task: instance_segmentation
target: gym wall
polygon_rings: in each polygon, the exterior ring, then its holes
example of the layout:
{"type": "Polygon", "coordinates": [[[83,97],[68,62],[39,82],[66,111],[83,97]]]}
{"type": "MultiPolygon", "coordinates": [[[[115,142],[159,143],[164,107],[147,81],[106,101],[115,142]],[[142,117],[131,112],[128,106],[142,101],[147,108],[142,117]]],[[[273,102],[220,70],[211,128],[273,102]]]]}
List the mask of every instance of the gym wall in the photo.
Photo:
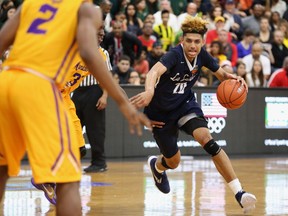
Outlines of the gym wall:
{"type": "MultiPolygon", "coordinates": [[[[194,89],[197,99],[203,110],[205,115],[208,119],[210,131],[213,137],[225,150],[229,155],[248,155],[275,154],[279,155],[288,153],[288,89],[250,88],[246,103],[240,108],[236,110],[228,110],[224,108],[217,102],[216,95],[216,88],[199,87],[194,89]]],[[[150,131],[145,130],[142,138],[129,133],[127,123],[113,100],[109,99],[106,114],[106,138],[105,149],[107,158],[142,157],[159,153],[157,146],[150,131]]],[[[207,155],[197,142],[194,141],[192,137],[180,132],[178,141],[182,154],[191,156],[202,155],[207,155]]],[[[130,97],[144,90],[144,86],[122,86],[129,97],[130,97]]],[[[88,151],[86,158],[90,157],[90,152],[88,151]]]]}

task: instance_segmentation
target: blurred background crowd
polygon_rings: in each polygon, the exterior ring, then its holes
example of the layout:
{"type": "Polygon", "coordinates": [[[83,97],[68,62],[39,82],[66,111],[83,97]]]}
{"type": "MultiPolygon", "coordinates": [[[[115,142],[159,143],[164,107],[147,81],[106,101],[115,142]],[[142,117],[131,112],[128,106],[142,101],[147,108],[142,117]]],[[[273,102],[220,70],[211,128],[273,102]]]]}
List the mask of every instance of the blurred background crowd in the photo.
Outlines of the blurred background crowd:
{"type": "MultiPolygon", "coordinates": [[[[109,52],[113,75],[120,84],[140,85],[144,84],[146,75],[151,68],[167,51],[181,43],[181,24],[186,16],[199,16],[209,21],[205,38],[205,48],[219,63],[226,71],[244,77],[249,87],[288,87],[288,19],[287,0],[159,0],[94,0],[93,3],[101,8],[105,19],[104,23],[105,37],[101,46],[109,52]]],[[[21,0],[1,0],[0,28],[14,14],[17,7],[21,4],[21,0]]],[[[220,84],[206,68],[202,68],[201,74],[197,86],[216,86],[220,84]]]]}

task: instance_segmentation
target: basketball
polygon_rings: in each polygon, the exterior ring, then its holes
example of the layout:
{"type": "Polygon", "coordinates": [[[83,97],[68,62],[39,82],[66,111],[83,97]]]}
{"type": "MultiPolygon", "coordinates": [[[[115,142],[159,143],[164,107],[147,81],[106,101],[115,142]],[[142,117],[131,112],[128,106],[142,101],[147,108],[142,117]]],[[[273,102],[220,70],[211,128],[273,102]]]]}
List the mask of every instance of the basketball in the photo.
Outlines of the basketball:
{"type": "Polygon", "coordinates": [[[226,108],[231,110],[240,108],[245,102],[247,97],[247,89],[239,82],[235,79],[229,79],[224,81],[218,86],[216,95],[219,102],[222,106],[226,108]]]}

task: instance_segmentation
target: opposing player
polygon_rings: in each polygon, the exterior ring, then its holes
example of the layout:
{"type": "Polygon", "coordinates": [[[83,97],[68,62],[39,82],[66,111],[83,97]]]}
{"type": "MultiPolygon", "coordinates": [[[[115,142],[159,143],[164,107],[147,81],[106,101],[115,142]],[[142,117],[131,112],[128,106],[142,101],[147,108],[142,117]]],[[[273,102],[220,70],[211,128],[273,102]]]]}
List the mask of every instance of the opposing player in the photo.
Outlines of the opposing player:
{"type": "Polygon", "coordinates": [[[106,68],[100,53],[96,51],[98,47],[96,31],[102,23],[102,15],[100,10],[95,8],[93,4],[80,0],[71,1],[67,0],[56,1],[52,0],[26,0],[11,19],[10,18],[0,31],[0,54],[13,44],[10,55],[4,64],[4,69],[0,76],[0,177],[0,201],[3,196],[7,179],[11,176],[15,176],[19,173],[21,160],[27,151],[35,183],[57,182],[57,194],[56,215],[82,215],[79,191],[79,183],[81,176],[79,146],[74,130],[74,126],[65,106],[59,89],[65,85],[65,81],[69,75],[68,70],[75,57],[79,54],[92,74],[96,76],[99,81],[116,102],[129,123],[131,133],[137,132],[140,136],[142,132],[142,124],[150,126],[150,121],[136,110],[129,102],[106,68]]]}
{"type": "Polygon", "coordinates": [[[207,122],[199,105],[196,101],[194,94],[191,89],[197,80],[202,66],[209,68],[220,81],[227,79],[236,79],[246,86],[245,81],[241,78],[225,72],[207,52],[202,47],[204,44],[203,36],[206,32],[206,21],[198,17],[193,17],[189,16],[182,24],[183,40],[181,44],[174,48],[162,57],[151,69],[147,75],[145,85],[145,91],[131,98],[130,101],[137,107],[145,107],[144,111],[150,119],[154,121],[152,124],[153,128],[153,134],[162,155],[149,157],[148,162],[151,169],[156,186],[162,193],[170,193],[170,185],[165,171],[168,169],[174,169],[179,165],[181,157],[180,151],[177,145],[178,134],[180,130],[194,137],[195,140],[199,142],[206,152],[212,156],[212,159],[218,171],[223,177],[235,195],[238,202],[245,212],[252,210],[255,206],[256,199],[254,195],[243,191],[241,184],[234,171],[230,161],[224,150],[215,142],[211,135],[207,126],[207,122]]]}
{"type": "MultiPolygon", "coordinates": [[[[61,90],[62,95],[64,103],[68,110],[72,118],[72,121],[75,127],[75,133],[78,140],[80,153],[80,158],[84,157],[86,153],[85,142],[82,133],[82,126],[80,120],[77,115],[75,106],[70,96],[73,91],[78,88],[82,81],[89,73],[88,69],[83,62],[79,56],[76,60],[71,69],[72,73],[65,85],[61,90]]],[[[32,185],[38,189],[43,191],[47,199],[51,204],[56,205],[57,198],[56,195],[56,183],[48,183],[36,184],[33,178],[31,178],[32,185]]],[[[105,34],[104,29],[104,24],[98,30],[98,45],[102,42],[105,34]]],[[[98,49],[104,61],[107,60],[105,55],[100,45],[98,49]]],[[[110,65],[110,60],[108,62],[110,65]]],[[[106,64],[108,67],[107,63],[106,64]]]]}

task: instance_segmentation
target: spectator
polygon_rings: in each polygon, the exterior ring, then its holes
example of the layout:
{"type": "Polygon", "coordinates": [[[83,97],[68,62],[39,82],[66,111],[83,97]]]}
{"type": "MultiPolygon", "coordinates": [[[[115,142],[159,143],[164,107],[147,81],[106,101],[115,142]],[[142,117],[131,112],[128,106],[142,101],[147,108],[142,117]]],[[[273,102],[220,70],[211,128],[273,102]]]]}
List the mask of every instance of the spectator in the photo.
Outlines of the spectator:
{"type": "Polygon", "coordinates": [[[271,88],[278,87],[283,87],[288,88],[288,56],[286,56],[283,63],[282,69],[280,69],[276,71],[272,74],[270,78],[267,86],[271,88]]]}
{"type": "MultiPolygon", "coordinates": [[[[215,20],[216,17],[220,17],[222,16],[223,18],[223,10],[221,6],[219,5],[215,5],[217,6],[213,7],[208,15],[207,19],[209,23],[207,25],[207,29],[209,30],[216,29],[215,20]]],[[[229,29],[225,21],[223,22],[225,23],[224,28],[229,29]]]]}
{"type": "MultiPolygon", "coordinates": [[[[118,63],[116,64],[118,65],[113,66],[112,72],[114,73],[112,74],[118,74],[119,84],[129,84],[129,80],[131,72],[135,70],[134,69],[130,67],[131,63],[131,58],[130,60],[129,56],[123,55],[120,58],[118,63]]],[[[114,76],[115,79],[118,76],[114,76]]]]}
{"type": "Polygon", "coordinates": [[[243,37],[241,41],[236,44],[237,48],[238,58],[242,58],[249,54],[251,54],[252,46],[254,39],[255,41],[255,36],[252,30],[248,29],[247,28],[244,32],[243,37]]]}
{"type": "Polygon", "coordinates": [[[143,23],[145,18],[148,14],[148,8],[146,6],[146,1],[144,0],[136,0],[135,3],[135,4],[137,11],[137,18],[139,18],[143,23]]]}
{"type": "Polygon", "coordinates": [[[140,40],[134,35],[124,31],[122,27],[122,23],[118,21],[117,21],[113,23],[112,28],[113,26],[113,31],[107,34],[103,42],[103,48],[107,50],[109,53],[112,64],[113,65],[117,65],[118,62],[121,55],[125,55],[129,56],[131,60],[131,64],[134,64],[135,59],[137,59],[140,57],[142,49],[142,44],[140,40]]]}
{"type": "Polygon", "coordinates": [[[158,4],[158,0],[146,0],[146,3],[149,15],[150,14],[155,14],[159,9],[158,4]]]}
{"type": "Polygon", "coordinates": [[[252,0],[240,0],[238,1],[238,5],[237,7],[239,10],[240,11],[245,13],[241,13],[241,17],[245,17],[251,14],[250,13],[249,11],[252,6],[253,2],[252,0]]]}
{"type": "Polygon", "coordinates": [[[288,48],[283,44],[284,38],[284,33],[280,30],[275,30],[273,36],[274,34],[274,39],[272,45],[272,53],[274,58],[274,62],[272,62],[273,70],[273,71],[282,67],[283,63],[285,57],[288,56],[288,48]]]}
{"type": "Polygon", "coordinates": [[[282,18],[287,8],[287,5],[285,1],[281,0],[272,0],[271,11],[271,12],[275,12],[275,11],[279,13],[280,17],[282,18]]]}
{"type": "Polygon", "coordinates": [[[224,15],[223,15],[226,19],[226,23],[229,27],[228,31],[232,32],[237,37],[236,41],[240,41],[242,39],[243,29],[242,21],[240,15],[237,14],[236,5],[236,4],[235,0],[226,0],[225,3],[224,8],[225,6],[224,15]]]}
{"type": "Polygon", "coordinates": [[[271,73],[271,63],[269,58],[262,54],[263,50],[263,46],[262,46],[261,42],[254,42],[253,46],[252,44],[252,49],[251,54],[248,55],[243,58],[242,60],[245,64],[246,66],[247,74],[251,72],[249,71],[252,71],[253,64],[255,60],[260,60],[261,63],[263,67],[263,72],[265,80],[269,80],[268,79],[271,73]]]}
{"type": "Polygon", "coordinates": [[[284,13],[282,18],[286,20],[287,22],[288,20],[288,7],[285,12],[286,13],[284,13]]]}
{"type": "Polygon", "coordinates": [[[246,67],[245,63],[242,62],[244,61],[238,60],[235,67],[235,71],[236,75],[242,77],[245,81],[246,79],[246,73],[247,75],[246,67]]]}
{"type": "Polygon", "coordinates": [[[179,0],[175,1],[171,0],[170,2],[173,13],[177,16],[178,16],[184,12],[187,6],[187,0],[179,0]]]}
{"type": "Polygon", "coordinates": [[[219,31],[219,34],[218,39],[221,43],[223,47],[223,51],[225,55],[226,55],[228,60],[231,61],[232,66],[234,67],[236,64],[238,57],[237,48],[235,44],[231,42],[229,42],[229,32],[228,32],[224,29],[223,29],[219,31]]]}
{"type": "Polygon", "coordinates": [[[163,46],[163,48],[166,52],[167,51],[173,46],[173,44],[175,37],[173,29],[168,23],[169,18],[170,14],[168,10],[163,10],[161,13],[162,24],[156,25],[153,27],[154,31],[158,34],[163,46]]]}
{"type": "Polygon", "coordinates": [[[260,20],[260,27],[259,32],[256,36],[259,38],[260,42],[264,43],[268,43],[271,44],[273,39],[273,35],[271,31],[271,27],[269,22],[269,18],[265,17],[261,17],[260,20]]]}
{"type": "Polygon", "coordinates": [[[208,18],[207,17],[207,10],[206,5],[201,1],[203,0],[193,0],[193,1],[197,6],[197,10],[198,16],[203,18],[204,19],[208,18]]]}
{"type": "MultiPolygon", "coordinates": [[[[220,30],[224,29],[225,23],[225,18],[221,16],[217,16],[214,21],[215,23],[216,29],[208,30],[206,36],[206,45],[207,51],[209,51],[211,43],[214,40],[218,40],[218,37],[220,30]]],[[[228,33],[228,41],[232,42],[232,37],[230,33],[228,33]]]]}
{"type": "Polygon", "coordinates": [[[145,17],[144,22],[144,23],[149,22],[153,24],[154,27],[155,21],[155,16],[154,18],[153,14],[149,14],[145,17]]]}
{"type": "Polygon", "coordinates": [[[99,5],[100,5],[100,7],[102,11],[104,18],[104,29],[106,33],[107,31],[107,33],[112,31],[111,23],[112,19],[111,13],[112,3],[111,4],[110,0],[102,0],[99,5]]]}
{"type": "Polygon", "coordinates": [[[119,22],[122,23],[122,27],[123,31],[127,31],[126,21],[124,20],[126,20],[126,16],[125,16],[124,12],[120,11],[116,13],[114,18],[111,22],[111,27],[113,31],[112,25],[113,26],[115,22],[119,22]],[[125,25],[124,23],[125,21],[125,25]]]}
{"type": "Polygon", "coordinates": [[[125,9],[125,14],[126,20],[125,18],[124,25],[125,23],[127,27],[127,31],[130,32],[136,36],[138,36],[141,32],[141,28],[143,27],[143,23],[140,18],[137,17],[137,13],[135,5],[131,3],[129,3],[125,9]]]}
{"type": "Polygon", "coordinates": [[[179,29],[177,22],[177,16],[174,14],[173,14],[170,1],[168,0],[160,0],[160,4],[159,11],[158,11],[154,14],[155,20],[155,25],[159,25],[162,24],[162,11],[164,10],[168,10],[169,14],[168,25],[172,27],[174,32],[177,32],[179,29]]]}
{"type": "Polygon", "coordinates": [[[153,24],[149,22],[144,22],[142,30],[142,34],[138,36],[138,38],[141,42],[143,47],[147,47],[146,48],[149,53],[152,49],[154,43],[157,39],[157,37],[153,35],[153,24]]]}
{"type": "Polygon", "coordinates": [[[270,60],[272,62],[274,61],[273,56],[271,50],[272,47],[271,44],[273,40],[273,34],[271,31],[271,27],[269,23],[269,19],[266,17],[261,17],[260,20],[260,31],[256,38],[262,43],[263,49],[263,54],[267,56],[270,60]]]}
{"type": "Polygon", "coordinates": [[[189,3],[188,3],[186,8],[186,12],[179,15],[177,19],[178,20],[177,24],[178,22],[178,26],[182,26],[181,25],[184,20],[186,16],[194,16],[198,15],[197,12],[197,5],[195,3],[191,2],[189,3]]]}
{"type": "Polygon", "coordinates": [[[271,31],[273,32],[277,29],[281,18],[279,13],[277,11],[273,11],[275,12],[272,12],[270,19],[270,21],[271,31]]]}
{"type": "Polygon", "coordinates": [[[158,62],[165,52],[162,47],[162,45],[161,41],[156,41],[153,45],[153,47],[150,53],[148,53],[147,58],[147,59],[149,63],[149,69],[151,69],[154,65],[154,64],[158,62]]]}
{"type": "MultiPolygon", "coordinates": [[[[216,60],[219,65],[221,65],[222,61],[228,60],[227,59],[226,55],[224,55],[223,46],[221,42],[219,41],[214,41],[211,43],[210,52],[211,56],[216,60]]],[[[217,79],[216,76],[215,79],[217,79]]]]}
{"type": "Polygon", "coordinates": [[[264,7],[260,4],[256,2],[254,2],[252,6],[252,14],[249,16],[243,18],[242,21],[243,26],[244,30],[249,29],[253,30],[253,31],[255,35],[259,34],[260,28],[260,19],[264,14],[264,7]]]}
{"type": "Polygon", "coordinates": [[[149,62],[147,60],[147,50],[145,49],[143,49],[140,57],[137,61],[136,59],[134,66],[133,66],[136,72],[137,71],[140,75],[144,74],[147,74],[149,70],[149,62]]]}
{"type": "Polygon", "coordinates": [[[284,20],[286,19],[281,19],[279,25],[278,29],[282,31],[284,34],[284,38],[283,43],[286,47],[287,49],[288,47],[288,21],[284,20]]]}
{"type": "Polygon", "coordinates": [[[252,67],[252,69],[246,76],[246,80],[248,87],[265,87],[266,85],[266,79],[264,77],[263,70],[263,66],[260,60],[254,60],[252,67]]]}
{"type": "Polygon", "coordinates": [[[140,77],[138,72],[136,71],[131,71],[130,76],[128,80],[128,84],[133,85],[140,85],[140,77]]]}

